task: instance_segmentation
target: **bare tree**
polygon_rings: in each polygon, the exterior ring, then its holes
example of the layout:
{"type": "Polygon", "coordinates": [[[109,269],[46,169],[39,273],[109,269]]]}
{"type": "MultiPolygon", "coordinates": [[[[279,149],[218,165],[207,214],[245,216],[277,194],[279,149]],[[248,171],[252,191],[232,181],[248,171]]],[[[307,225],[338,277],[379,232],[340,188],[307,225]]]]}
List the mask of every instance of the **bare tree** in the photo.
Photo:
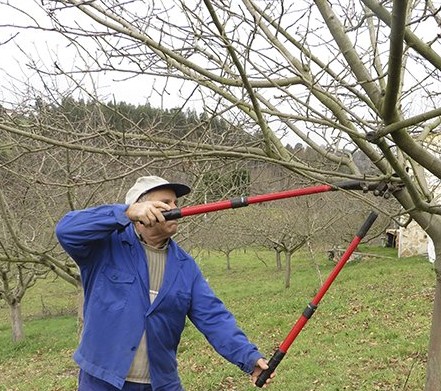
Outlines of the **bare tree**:
{"type": "Polygon", "coordinates": [[[226,265],[226,270],[231,270],[231,256],[234,251],[252,246],[256,241],[253,230],[248,228],[252,213],[248,213],[244,209],[235,213],[230,213],[233,211],[228,211],[215,214],[207,215],[203,220],[202,226],[199,232],[192,235],[193,241],[198,247],[217,251],[225,255],[226,265]]]}
{"type": "Polygon", "coordinates": [[[10,309],[10,313],[12,333],[12,338],[14,342],[22,341],[25,336],[23,326],[23,321],[21,309],[21,302],[27,290],[34,285],[38,278],[45,278],[50,269],[43,267],[33,262],[26,263],[21,259],[15,259],[9,258],[3,261],[0,257],[0,298],[4,299],[10,309]]]}
{"type": "Polygon", "coordinates": [[[261,223],[253,228],[254,236],[260,239],[264,246],[276,251],[276,266],[281,263],[280,257],[283,253],[285,257],[285,275],[284,280],[285,288],[289,288],[291,284],[291,273],[292,269],[291,260],[294,253],[306,246],[323,254],[332,246],[338,244],[344,245],[349,243],[355,234],[357,225],[368,212],[365,205],[358,203],[358,208],[354,201],[339,194],[335,196],[317,196],[309,198],[291,199],[279,202],[276,207],[260,208],[259,215],[261,223]]]}
{"type": "MultiPolygon", "coordinates": [[[[437,256],[435,265],[436,290],[428,359],[426,390],[441,390],[441,209],[435,200],[428,177],[441,178],[438,132],[441,122],[439,79],[441,66],[439,2],[355,0],[330,3],[326,0],[308,1],[228,1],[206,0],[202,2],[176,1],[165,2],[53,0],[33,3],[48,19],[37,19],[20,4],[19,13],[28,17],[21,27],[57,33],[76,54],[75,61],[63,62],[61,58],[45,63],[34,58],[27,64],[43,81],[42,94],[45,99],[59,100],[67,91],[97,98],[96,90],[88,87],[84,76],[105,72],[121,79],[135,78],[140,85],[149,86],[146,97],[160,96],[165,100],[173,92],[182,98],[182,111],[193,101],[208,115],[200,125],[176,138],[154,128],[145,129],[134,124],[131,130],[84,128],[77,132],[54,126],[49,133],[39,133],[40,124],[29,117],[27,121],[1,120],[0,129],[6,134],[53,148],[105,156],[113,160],[128,157],[145,161],[236,159],[274,163],[303,176],[312,182],[328,183],[340,179],[354,179],[369,182],[383,181],[403,208],[400,214],[381,208],[384,214],[402,224],[400,215],[414,219],[433,240],[437,256]],[[221,117],[233,130],[244,129],[253,134],[253,138],[224,138],[228,143],[212,142],[214,120],[221,117]],[[286,143],[300,143],[309,145],[309,150],[322,157],[324,165],[314,164],[286,143]],[[362,151],[375,166],[376,171],[362,172],[354,161],[354,154],[362,151]],[[65,80],[68,86],[61,94],[54,91],[55,80],[65,80]]],[[[17,27],[4,42],[8,45],[19,40],[17,27]]],[[[1,7],[10,10],[17,1],[1,1],[1,7]]]]}

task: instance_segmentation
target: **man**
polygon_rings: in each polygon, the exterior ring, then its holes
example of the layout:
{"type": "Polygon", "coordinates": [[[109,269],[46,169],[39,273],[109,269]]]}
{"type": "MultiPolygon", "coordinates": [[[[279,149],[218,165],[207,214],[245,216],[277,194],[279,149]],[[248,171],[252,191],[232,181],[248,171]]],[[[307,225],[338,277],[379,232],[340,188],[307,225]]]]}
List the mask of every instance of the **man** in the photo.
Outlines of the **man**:
{"type": "Polygon", "coordinates": [[[217,352],[249,374],[253,382],[268,365],[257,349],[237,326],[233,316],[211,290],[194,260],[170,238],[177,232],[177,220],[165,221],[162,212],[176,207],[177,199],[189,193],[191,188],[183,184],[171,183],[160,177],[148,176],[139,178],[126,195],[126,203],[106,205],[70,212],[60,220],[56,228],[56,233],[61,245],[79,266],[84,292],[84,327],[80,344],[73,357],[80,367],[79,382],[79,391],[129,390],[151,391],[183,391],[177,369],[176,352],[187,316],[204,335],[217,352]]]}

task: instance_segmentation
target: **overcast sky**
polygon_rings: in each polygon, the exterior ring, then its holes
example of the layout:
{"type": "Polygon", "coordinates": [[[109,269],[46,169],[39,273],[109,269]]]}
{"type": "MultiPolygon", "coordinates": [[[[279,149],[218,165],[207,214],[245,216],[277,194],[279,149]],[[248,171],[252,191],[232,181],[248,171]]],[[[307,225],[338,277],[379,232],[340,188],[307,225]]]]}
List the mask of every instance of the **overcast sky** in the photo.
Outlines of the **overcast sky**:
{"type": "MultiPolygon", "coordinates": [[[[34,1],[26,0],[9,0],[10,4],[21,7],[21,11],[12,9],[4,4],[7,0],[0,0],[0,56],[0,100],[4,106],[8,106],[8,102],[20,101],[27,97],[31,98],[34,93],[29,91],[28,84],[40,91],[45,91],[44,84],[54,91],[67,93],[76,88],[75,83],[62,77],[54,78],[48,76],[42,80],[41,76],[31,68],[35,66],[42,71],[53,72],[55,62],[64,70],[73,70],[76,63],[84,64],[74,47],[65,39],[57,33],[39,31],[35,29],[20,29],[16,27],[33,25],[37,22],[50,29],[51,25],[46,15],[34,1]]],[[[146,75],[141,78],[127,79],[127,75],[120,75],[113,73],[100,73],[93,76],[75,77],[90,90],[96,89],[100,98],[106,101],[112,100],[138,104],[150,103],[153,107],[173,108],[181,104],[183,100],[179,98],[179,91],[182,91],[182,82],[168,81],[168,88],[164,88],[163,80],[146,75]],[[158,92],[151,92],[152,85],[158,92]]],[[[87,93],[82,96],[87,100],[87,93]]]]}
{"type": "MultiPolygon", "coordinates": [[[[41,0],[0,0],[0,104],[7,107],[9,102],[22,101],[28,99],[32,101],[38,96],[45,96],[50,92],[58,92],[63,96],[71,96],[89,99],[85,92],[80,95],[76,83],[63,76],[45,76],[33,70],[32,66],[52,74],[55,70],[55,62],[66,72],[85,68],[85,62],[79,55],[74,45],[57,33],[39,31],[35,29],[17,29],[20,27],[39,24],[50,29],[52,24],[41,7],[41,0]],[[16,6],[15,10],[6,4],[16,6]],[[35,88],[30,90],[29,85],[35,88]]],[[[191,87],[182,88],[182,82],[174,80],[164,88],[164,79],[146,75],[128,80],[125,75],[106,72],[83,75],[79,74],[75,75],[75,80],[103,101],[126,102],[136,104],[150,103],[153,107],[172,108],[180,106],[191,91],[191,87]]],[[[414,115],[427,110],[427,99],[413,99],[414,95],[407,103],[409,115],[414,115]]],[[[57,14],[60,18],[69,18],[69,22],[85,21],[85,25],[91,24],[89,19],[73,8],[57,14]]],[[[440,28],[422,23],[417,35],[428,41],[434,40],[440,28]]],[[[405,82],[416,86],[425,73],[417,71],[406,76],[405,82]]],[[[200,110],[202,106],[201,102],[193,101],[184,108],[200,110]]],[[[327,62],[326,45],[321,48],[320,54],[327,62]]],[[[439,83],[429,87],[439,93],[439,83]]],[[[384,44],[384,53],[388,53],[388,40],[384,44]]],[[[294,145],[298,141],[295,137],[290,143],[294,145]]],[[[329,57],[335,57],[335,53],[330,52],[329,57]]],[[[58,100],[61,96],[50,97],[58,100]]],[[[88,45],[94,41],[88,39],[88,45]]],[[[277,121],[272,126],[280,125],[277,121]]],[[[439,46],[433,46],[435,51],[439,46]]],[[[363,36],[356,39],[362,40],[363,36]]],[[[428,21],[433,24],[433,20],[428,21]]],[[[281,129],[285,129],[282,124],[281,129]]]]}

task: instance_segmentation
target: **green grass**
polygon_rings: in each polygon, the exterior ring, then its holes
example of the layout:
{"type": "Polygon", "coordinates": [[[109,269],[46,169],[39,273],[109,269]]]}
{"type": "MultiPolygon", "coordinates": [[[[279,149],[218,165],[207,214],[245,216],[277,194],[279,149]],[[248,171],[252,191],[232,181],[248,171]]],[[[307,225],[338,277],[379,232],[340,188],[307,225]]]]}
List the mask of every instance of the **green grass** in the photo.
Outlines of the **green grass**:
{"type": "MultiPolygon", "coordinates": [[[[422,258],[396,259],[394,249],[360,247],[360,251],[385,257],[365,257],[347,264],[322,300],[316,313],[306,325],[292,345],[278,369],[276,378],[271,386],[272,391],[325,391],[420,390],[424,389],[426,356],[434,287],[434,273],[430,264],[422,258]]],[[[221,255],[214,253],[198,255],[198,262],[215,291],[237,317],[238,323],[268,358],[283,340],[331,271],[334,265],[326,259],[326,254],[317,255],[313,263],[308,255],[295,255],[290,288],[284,289],[284,272],[275,270],[274,254],[262,251],[257,256],[251,249],[246,252],[236,252],[232,258],[232,271],[226,271],[226,261],[221,255]]],[[[0,391],[75,390],[76,368],[71,357],[77,342],[75,315],[54,316],[58,314],[72,314],[75,309],[75,290],[60,281],[42,281],[28,292],[23,304],[26,340],[18,344],[12,344],[6,308],[0,308],[0,391]]],[[[189,391],[255,390],[246,375],[217,355],[188,321],[179,350],[180,373],[185,388],[189,391]]]]}
{"type": "Polygon", "coordinates": [[[26,293],[22,303],[25,339],[17,344],[12,342],[11,332],[9,320],[9,311],[3,301],[0,310],[0,391],[75,390],[77,369],[71,358],[77,342],[77,327],[76,312],[77,294],[74,287],[61,280],[52,278],[40,281],[26,293]]]}

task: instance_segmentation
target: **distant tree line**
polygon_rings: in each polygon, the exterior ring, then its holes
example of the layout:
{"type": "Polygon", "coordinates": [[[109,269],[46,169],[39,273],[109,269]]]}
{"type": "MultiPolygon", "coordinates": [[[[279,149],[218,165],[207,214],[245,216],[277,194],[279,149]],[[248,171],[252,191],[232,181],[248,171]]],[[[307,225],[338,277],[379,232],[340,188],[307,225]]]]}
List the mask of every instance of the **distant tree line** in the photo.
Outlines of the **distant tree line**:
{"type": "MultiPolygon", "coordinates": [[[[49,270],[79,288],[80,280],[76,265],[59,249],[54,236],[54,227],[59,218],[70,209],[79,209],[102,203],[123,202],[125,192],[138,175],[154,174],[189,183],[194,190],[185,202],[191,204],[211,202],[231,197],[285,190],[306,185],[305,179],[282,166],[254,159],[237,159],[236,154],[228,155],[238,145],[246,145],[252,148],[260,143],[260,134],[231,124],[224,119],[192,111],[183,112],[179,109],[164,110],[145,105],[77,100],[69,97],[57,102],[48,103],[38,98],[32,107],[21,110],[0,110],[0,118],[30,132],[32,137],[24,137],[18,132],[0,131],[0,177],[2,185],[0,192],[0,297],[10,306],[15,340],[23,338],[20,310],[20,303],[27,288],[33,285],[38,278],[45,278],[49,270]],[[197,145],[202,140],[207,145],[222,146],[226,152],[224,157],[212,157],[208,146],[206,157],[193,159],[190,141],[197,145]],[[169,158],[165,146],[171,139],[178,151],[182,147],[182,156],[169,158]],[[143,149],[157,147],[157,156],[144,156],[143,149]],[[185,150],[180,142],[181,138],[186,140],[185,150]]],[[[181,220],[181,231],[176,238],[190,251],[205,248],[220,251],[227,257],[227,268],[234,268],[234,262],[231,258],[234,250],[250,247],[267,248],[273,251],[278,269],[285,268],[284,282],[286,287],[290,285],[292,253],[306,246],[314,251],[324,252],[327,247],[344,242],[354,231],[359,219],[348,217],[366,207],[364,203],[349,200],[348,196],[342,193],[310,198],[251,206],[245,211],[235,211],[228,214],[215,214],[181,220]],[[342,218],[345,224],[332,224],[342,218]],[[284,263],[279,257],[284,253],[284,263]]],[[[292,157],[317,170],[346,170],[336,163],[328,161],[313,149],[298,143],[292,149],[292,157]]],[[[349,152],[339,151],[343,156],[349,152]]]]}

